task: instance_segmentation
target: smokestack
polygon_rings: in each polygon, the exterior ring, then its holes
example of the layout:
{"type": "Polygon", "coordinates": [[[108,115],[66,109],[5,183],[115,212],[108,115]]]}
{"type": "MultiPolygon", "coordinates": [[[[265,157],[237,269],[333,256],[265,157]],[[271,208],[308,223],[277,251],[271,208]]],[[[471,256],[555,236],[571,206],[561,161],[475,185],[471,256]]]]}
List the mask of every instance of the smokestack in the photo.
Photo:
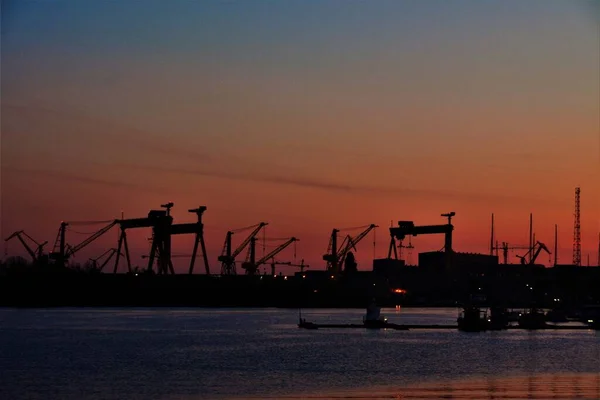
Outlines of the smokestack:
{"type": "Polygon", "coordinates": [[[529,234],[529,261],[531,264],[533,253],[533,228],[533,217],[531,212],[530,214],[529,234]]]}
{"type": "Polygon", "coordinates": [[[556,266],[558,265],[557,260],[558,262],[558,231],[557,224],[555,224],[555,228],[554,247],[554,266],[556,266]]]}
{"type": "Polygon", "coordinates": [[[491,229],[490,248],[490,255],[493,256],[494,252],[494,215],[492,212],[491,217],[491,229]]]}

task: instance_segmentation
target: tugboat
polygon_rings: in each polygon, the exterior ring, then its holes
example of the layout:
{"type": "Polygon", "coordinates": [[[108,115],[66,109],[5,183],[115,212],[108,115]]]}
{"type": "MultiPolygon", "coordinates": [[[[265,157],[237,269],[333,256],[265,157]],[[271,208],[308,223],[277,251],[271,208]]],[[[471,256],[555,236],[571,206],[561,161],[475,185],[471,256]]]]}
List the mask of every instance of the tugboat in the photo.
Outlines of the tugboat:
{"type": "Polygon", "coordinates": [[[546,320],[546,316],[543,311],[534,307],[524,312],[519,316],[518,323],[519,327],[526,329],[532,330],[539,329],[543,329],[547,327],[546,320]]]}
{"type": "Polygon", "coordinates": [[[475,306],[465,306],[462,311],[457,318],[458,328],[460,331],[469,332],[479,332],[488,330],[490,325],[490,320],[487,315],[487,311],[475,306]]]}
{"type": "Polygon", "coordinates": [[[366,328],[377,329],[384,328],[388,325],[387,318],[380,315],[380,307],[377,306],[375,299],[373,299],[367,308],[366,314],[363,318],[363,323],[366,328]]]}

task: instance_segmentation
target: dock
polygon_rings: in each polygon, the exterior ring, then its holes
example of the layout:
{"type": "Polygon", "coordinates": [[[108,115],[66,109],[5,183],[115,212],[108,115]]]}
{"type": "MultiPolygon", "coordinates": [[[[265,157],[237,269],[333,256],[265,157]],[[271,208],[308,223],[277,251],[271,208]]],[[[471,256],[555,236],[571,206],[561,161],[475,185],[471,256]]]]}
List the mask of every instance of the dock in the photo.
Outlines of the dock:
{"type": "MultiPolygon", "coordinates": [[[[388,323],[377,326],[366,326],[363,324],[318,324],[310,322],[298,323],[298,328],[305,329],[374,329],[407,330],[458,330],[458,325],[446,324],[400,324],[388,323]]],[[[533,329],[524,328],[517,325],[510,325],[502,329],[489,329],[490,331],[505,330],[583,330],[598,330],[594,328],[586,325],[561,325],[547,324],[546,326],[533,329]]]]}

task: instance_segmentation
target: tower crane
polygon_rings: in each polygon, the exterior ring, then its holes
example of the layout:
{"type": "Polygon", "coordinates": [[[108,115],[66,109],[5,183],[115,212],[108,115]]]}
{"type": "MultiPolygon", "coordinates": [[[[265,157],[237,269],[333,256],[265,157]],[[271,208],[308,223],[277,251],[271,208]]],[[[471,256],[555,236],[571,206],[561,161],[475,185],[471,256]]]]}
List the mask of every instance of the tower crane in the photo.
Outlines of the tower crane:
{"type": "Polygon", "coordinates": [[[287,240],[272,251],[257,261],[255,261],[255,243],[256,239],[254,237],[251,239],[250,256],[250,261],[242,263],[242,267],[248,275],[255,275],[257,271],[259,266],[264,264],[270,259],[274,257],[286,248],[291,244],[299,240],[298,238],[292,237],[287,240]]]}
{"type": "Polygon", "coordinates": [[[357,228],[366,228],[354,238],[349,235],[346,237],[339,248],[337,246],[337,235],[340,230],[338,229],[333,229],[330,237],[330,241],[327,254],[323,255],[323,260],[327,262],[327,270],[334,274],[338,274],[340,271],[340,267],[344,262],[347,255],[354,248],[356,251],[356,245],[374,229],[379,225],[371,224],[357,228]]]}
{"type": "Polygon", "coordinates": [[[30,236],[22,230],[21,231],[17,231],[13,233],[4,240],[7,242],[16,237],[21,243],[27,252],[31,257],[33,262],[36,263],[42,258],[44,246],[49,242],[47,241],[40,244],[30,236]],[[34,251],[23,238],[23,236],[28,239],[35,244],[36,247],[34,251]]]}
{"type": "Polygon", "coordinates": [[[246,247],[250,242],[260,231],[264,227],[268,225],[268,223],[262,222],[261,223],[254,225],[227,232],[224,246],[221,254],[218,258],[218,261],[221,262],[221,275],[236,275],[236,268],[235,259],[246,247]],[[232,252],[232,238],[233,234],[245,231],[250,229],[253,229],[249,236],[234,250],[232,252]]]}
{"type": "Polygon", "coordinates": [[[517,256],[521,261],[522,266],[523,265],[534,265],[537,258],[541,252],[543,250],[549,254],[549,255],[552,254],[545,244],[541,243],[542,242],[537,241],[531,249],[523,256],[517,256]],[[525,260],[528,255],[533,252],[533,255],[528,263],[525,260]]]}

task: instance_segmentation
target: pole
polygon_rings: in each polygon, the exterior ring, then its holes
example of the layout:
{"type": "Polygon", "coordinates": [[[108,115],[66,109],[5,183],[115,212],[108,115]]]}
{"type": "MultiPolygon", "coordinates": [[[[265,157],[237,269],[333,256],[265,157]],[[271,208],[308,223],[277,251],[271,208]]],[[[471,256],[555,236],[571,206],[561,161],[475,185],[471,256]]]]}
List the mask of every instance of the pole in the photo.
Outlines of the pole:
{"type": "Polygon", "coordinates": [[[557,224],[555,224],[555,229],[554,248],[554,266],[557,266],[558,264],[558,231],[557,224]]]}
{"type": "Polygon", "coordinates": [[[494,252],[494,213],[492,213],[491,216],[491,229],[490,248],[490,255],[493,256],[494,252]]]}
{"type": "Polygon", "coordinates": [[[530,213],[529,230],[529,260],[530,262],[532,258],[533,248],[533,217],[532,213],[530,213]]]}

